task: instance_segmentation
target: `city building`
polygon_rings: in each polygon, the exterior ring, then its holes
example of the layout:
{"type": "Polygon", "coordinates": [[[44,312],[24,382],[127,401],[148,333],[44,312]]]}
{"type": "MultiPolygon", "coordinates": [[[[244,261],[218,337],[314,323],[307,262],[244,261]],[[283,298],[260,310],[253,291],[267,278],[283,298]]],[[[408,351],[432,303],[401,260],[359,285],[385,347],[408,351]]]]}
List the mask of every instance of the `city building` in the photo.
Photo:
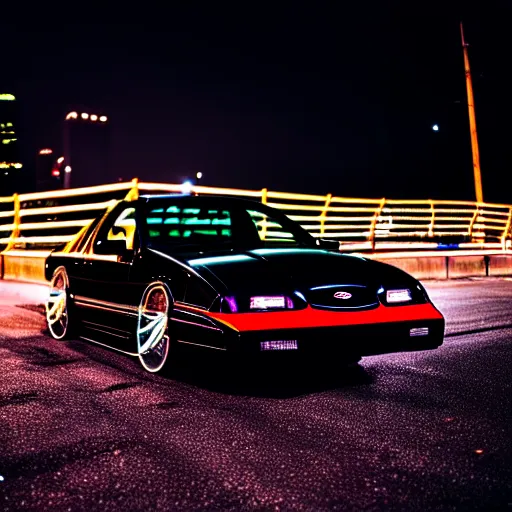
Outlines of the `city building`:
{"type": "Polygon", "coordinates": [[[0,196],[10,195],[18,190],[23,178],[20,147],[19,143],[18,108],[15,96],[8,93],[0,93],[0,196]]]}
{"type": "Polygon", "coordinates": [[[69,112],[66,116],[64,122],[64,159],[60,178],[64,188],[90,186],[108,183],[110,179],[109,164],[110,132],[109,119],[105,115],[77,110],[69,112]]]}

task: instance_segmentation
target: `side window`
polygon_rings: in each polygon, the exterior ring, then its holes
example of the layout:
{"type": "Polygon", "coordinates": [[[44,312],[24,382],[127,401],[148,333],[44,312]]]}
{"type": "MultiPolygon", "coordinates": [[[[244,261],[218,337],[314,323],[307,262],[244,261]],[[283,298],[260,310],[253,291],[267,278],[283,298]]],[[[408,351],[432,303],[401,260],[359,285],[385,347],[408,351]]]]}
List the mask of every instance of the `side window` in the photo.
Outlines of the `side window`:
{"type": "Polygon", "coordinates": [[[247,210],[248,213],[252,221],[257,229],[260,240],[264,243],[265,246],[293,244],[296,241],[292,233],[283,228],[280,222],[273,218],[268,216],[262,212],[247,210]]]}
{"type": "Polygon", "coordinates": [[[150,211],[146,219],[148,232],[150,239],[157,241],[191,242],[200,239],[230,239],[232,235],[231,218],[231,212],[225,209],[202,207],[204,208],[184,208],[174,205],[163,208],[155,208],[150,211]]]}
{"type": "Polygon", "coordinates": [[[125,240],[127,249],[132,250],[136,247],[136,233],[135,212],[135,208],[131,207],[130,208],[126,208],[118,215],[114,218],[107,219],[106,224],[101,229],[94,246],[93,251],[96,252],[96,246],[103,241],[108,240],[125,240]]]}

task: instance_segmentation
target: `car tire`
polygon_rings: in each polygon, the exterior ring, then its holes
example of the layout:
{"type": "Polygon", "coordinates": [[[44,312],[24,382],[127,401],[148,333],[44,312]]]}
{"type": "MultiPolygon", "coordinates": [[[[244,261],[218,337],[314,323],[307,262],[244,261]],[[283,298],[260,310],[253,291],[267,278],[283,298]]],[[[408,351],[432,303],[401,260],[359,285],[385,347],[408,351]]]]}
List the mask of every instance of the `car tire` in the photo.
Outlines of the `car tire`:
{"type": "Polygon", "coordinates": [[[138,356],[141,363],[145,370],[152,373],[159,372],[168,365],[168,357],[171,351],[171,342],[169,334],[169,314],[172,303],[172,297],[167,287],[164,283],[156,281],[149,284],[146,288],[142,296],[138,310],[137,337],[137,344],[138,356]]]}
{"type": "Polygon", "coordinates": [[[66,340],[76,336],[78,329],[78,323],[76,318],[74,305],[71,297],[69,285],[69,278],[66,270],[64,266],[59,266],[54,272],[50,284],[49,296],[45,308],[47,326],[51,336],[57,340],[66,340]]]}

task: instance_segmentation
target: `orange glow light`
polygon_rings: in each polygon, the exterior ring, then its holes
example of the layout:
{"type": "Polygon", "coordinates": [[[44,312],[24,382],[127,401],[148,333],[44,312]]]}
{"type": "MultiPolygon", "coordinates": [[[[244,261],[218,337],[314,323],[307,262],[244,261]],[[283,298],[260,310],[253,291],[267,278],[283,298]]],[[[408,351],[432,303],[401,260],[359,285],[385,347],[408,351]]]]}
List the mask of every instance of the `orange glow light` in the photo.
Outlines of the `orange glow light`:
{"type": "Polygon", "coordinates": [[[63,155],[61,158],[60,156],[57,160],[57,163],[61,164],[64,160],[64,159],[63,155]]]}
{"type": "Polygon", "coordinates": [[[107,116],[102,116],[99,118],[100,122],[106,122],[107,120],[107,116]]]}
{"type": "Polygon", "coordinates": [[[47,148],[43,149],[42,148],[39,152],[40,155],[52,154],[54,152],[51,149],[47,148]]]}
{"type": "Polygon", "coordinates": [[[94,122],[98,120],[98,116],[94,114],[90,116],[90,120],[94,122]]]}
{"type": "Polygon", "coordinates": [[[66,117],[66,120],[71,119],[77,119],[78,117],[78,113],[76,112],[69,112],[66,117]]]}
{"type": "Polygon", "coordinates": [[[53,169],[52,172],[52,176],[56,177],[60,176],[60,171],[57,169],[53,169]]]}
{"type": "Polygon", "coordinates": [[[87,113],[82,113],[81,116],[82,119],[87,120],[89,118],[89,114],[87,113]]]}

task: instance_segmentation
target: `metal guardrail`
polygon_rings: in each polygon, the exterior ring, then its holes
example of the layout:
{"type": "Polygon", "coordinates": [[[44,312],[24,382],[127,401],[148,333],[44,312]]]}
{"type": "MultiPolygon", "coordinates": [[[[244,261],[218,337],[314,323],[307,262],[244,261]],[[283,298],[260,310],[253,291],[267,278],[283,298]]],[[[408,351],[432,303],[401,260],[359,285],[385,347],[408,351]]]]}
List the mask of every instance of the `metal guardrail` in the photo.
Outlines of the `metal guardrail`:
{"type": "MultiPolygon", "coordinates": [[[[456,246],[462,249],[508,249],[512,247],[512,205],[439,200],[404,200],[349,198],[269,191],[193,186],[192,193],[238,196],[250,198],[282,210],[291,218],[297,221],[316,238],[339,239],[341,249],[346,251],[433,249],[456,246]]],[[[184,185],[133,181],[129,182],[82,188],[16,195],[0,198],[0,251],[25,250],[49,250],[70,240],[94,218],[120,199],[146,193],[181,193],[184,185]]]]}

